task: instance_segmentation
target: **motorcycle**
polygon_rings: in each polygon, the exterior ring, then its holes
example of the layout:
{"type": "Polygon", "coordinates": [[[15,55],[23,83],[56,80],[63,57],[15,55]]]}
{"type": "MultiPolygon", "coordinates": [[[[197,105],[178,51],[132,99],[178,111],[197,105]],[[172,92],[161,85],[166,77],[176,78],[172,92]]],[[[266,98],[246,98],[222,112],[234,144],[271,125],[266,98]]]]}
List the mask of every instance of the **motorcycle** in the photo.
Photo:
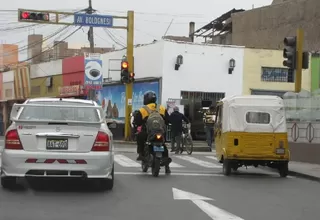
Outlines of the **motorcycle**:
{"type": "Polygon", "coordinates": [[[160,168],[167,165],[171,163],[172,159],[164,156],[165,150],[165,138],[163,134],[155,134],[146,142],[145,147],[144,154],[144,158],[141,163],[142,169],[143,172],[147,172],[150,166],[151,168],[151,172],[154,177],[158,177],[159,176],[160,168]]]}

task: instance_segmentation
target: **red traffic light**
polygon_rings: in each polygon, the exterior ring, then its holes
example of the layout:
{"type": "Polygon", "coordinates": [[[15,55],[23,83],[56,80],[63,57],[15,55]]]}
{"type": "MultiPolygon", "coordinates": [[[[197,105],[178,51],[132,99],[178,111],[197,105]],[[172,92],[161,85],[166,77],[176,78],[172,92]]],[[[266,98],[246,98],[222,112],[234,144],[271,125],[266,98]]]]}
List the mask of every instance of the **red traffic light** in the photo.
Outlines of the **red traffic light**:
{"type": "Polygon", "coordinates": [[[23,20],[27,20],[32,21],[30,20],[45,21],[49,21],[49,13],[41,13],[26,11],[21,11],[20,14],[20,19],[23,20]]]}
{"type": "Polygon", "coordinates": [[[130,73],[130,77],[133,78],[134,78],[135,74],[134,73],[130,73]]]}
{"type": "Polygon", "coordinates": [[[30,15],[30,13],[28,12],[22,12],[21,15],[22,18],[25,19],[29,19],[30,15]]]}
{"type": "Polygon", "coordinates": [[[121,63],[121,67],[124,69],[127,69],[128,67],[128,62],[124,61],[121,63]]]}

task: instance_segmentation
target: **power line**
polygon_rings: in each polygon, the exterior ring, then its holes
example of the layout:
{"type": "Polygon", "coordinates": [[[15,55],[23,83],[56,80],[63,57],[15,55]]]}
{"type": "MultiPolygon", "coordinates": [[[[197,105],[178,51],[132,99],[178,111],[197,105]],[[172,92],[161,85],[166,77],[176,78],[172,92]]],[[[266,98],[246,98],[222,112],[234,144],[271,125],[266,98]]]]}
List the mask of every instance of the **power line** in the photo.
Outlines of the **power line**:
{"type": "Polygon", "coordinates": [[[17,48],[19,49],[13,50],[8,52],[8,53],[9,54],[4,56],[9,56],[13,54],[18,52],[18,53],[26,50],[31,47],[34,47],[40,44],[42,44],[46,41],[52,38],[61,32],[65,31],[65,30],[70,27],[66,25],[66,26],[63,27],[57,30],[48,36],[45,37],[41,40],[34,42],[30,44],[28,44],[22,47],[17,48]]]}
{"type": "Polygon", "coordinates": [[[120,42],[116,39],[115,38],[111,32],[106,28],[103,28],[103,29],[113,42],[114,42],[118,45],[122,47],[126,47],[125,46],[122,42],[120,42]]]}
{"type": "MultiPolygon", "coordinates": [[[[82,28],[82,26],[79,27],[63,39],[61,39],[63,40],[55,43],[54,44],[51,48],[49,48],[46,50],[45,50],[34,56],[25,60],[19,62],[18,64],[23,63],[31,60],[47,52],[64,41],[70,37],[82,28]]],[[[12,63],[8,65],[8,66],[17,64],[18,63],[12,63]]]]}

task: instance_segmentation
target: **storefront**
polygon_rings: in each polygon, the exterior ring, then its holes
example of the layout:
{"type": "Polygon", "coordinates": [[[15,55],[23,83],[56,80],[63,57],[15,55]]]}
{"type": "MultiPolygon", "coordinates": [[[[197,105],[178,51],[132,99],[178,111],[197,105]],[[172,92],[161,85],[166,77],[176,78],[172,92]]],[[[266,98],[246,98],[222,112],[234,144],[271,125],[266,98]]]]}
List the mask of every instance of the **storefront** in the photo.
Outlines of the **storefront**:
{"type": "Polygon", "coordinates": [[[58,97],[65,98],[73,98],[80,99],[84,99],[87,97],[84,95],[83,86],[81,85],[75,85],[71,86],[62,86],[58,88],[59,92],[59,93],[58,97]]]}

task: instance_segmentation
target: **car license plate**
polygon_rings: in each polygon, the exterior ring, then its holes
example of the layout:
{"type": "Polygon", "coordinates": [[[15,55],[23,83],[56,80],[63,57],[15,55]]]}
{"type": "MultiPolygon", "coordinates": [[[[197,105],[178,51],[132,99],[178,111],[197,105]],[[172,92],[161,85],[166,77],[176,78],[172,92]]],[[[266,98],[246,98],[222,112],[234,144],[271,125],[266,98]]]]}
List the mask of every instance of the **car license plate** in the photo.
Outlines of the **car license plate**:
{"type": "Polygon", "coordinates": [[[68,150],[68,140],[66,139],[47,139],[46,144],[46,149],[49,150],[68,150]]]}
{"type": "Polygon", "coordinates": [[[277,148],[276,150],[276,154],[285,154],[285,149],[283,148],[277,148]]]}
{"type": "Polygon", "coordinates": [[[156,152],[164,152],[164,147],[162,146],[153,146],[153,151],[156,152]]]}

